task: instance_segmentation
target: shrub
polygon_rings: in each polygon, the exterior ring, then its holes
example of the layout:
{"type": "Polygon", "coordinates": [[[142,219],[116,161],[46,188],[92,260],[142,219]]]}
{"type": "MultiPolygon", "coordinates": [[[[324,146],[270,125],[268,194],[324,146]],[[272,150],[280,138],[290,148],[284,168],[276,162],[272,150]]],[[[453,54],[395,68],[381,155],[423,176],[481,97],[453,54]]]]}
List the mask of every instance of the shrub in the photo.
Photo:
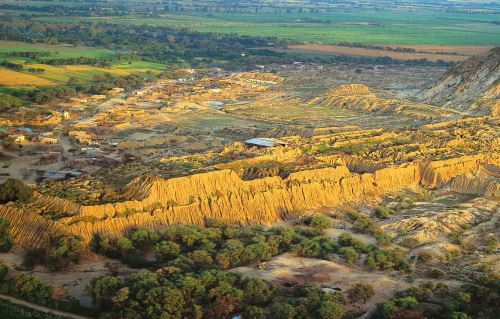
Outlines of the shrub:
{"type": "Polygon", "coordinates": [[[429,271],[429,276],[433,278],[440,279],[438,278],[443,278],[445,274],[441,269],[435,268],[431,268],[429,271]]]}
{"type": "Polygon", "coordinates": [[[359,256],[355,249],[351,247],[344,247],[340,249],[340,253],[343,257],[348,265],[352,265],[354,263],[358,260],[359,256]]]}
{"type": "Polygon", "coordinates": [[[8,272],[8,267],[6,265],[2,264],[0,264],[0,281],[2,281],[6,276],[8,272]]]}
{"type": "Polygon", "coordinates": [[[384,206],[380,206],[375,209],[375,213],[377,217],[384,219],[386,219],[388,218],[395,213],[394,210],[391,209],[384,206]]]}
{"type": "Polygon", "coordinates": [[[388,233],[380,232],[375,235],[376,241],[377,239],[377,244],[382,246],[386,246],[390,244],[391,242],[391,237],[388,233]]]}
{"type": "Polygon", "coordinates": [[[10,232],[10,223],[8,220],[0,218],[0,252],[7,252],[12,248],[13,242],[13,238],[10,232]]]}
{"type": "Polygon", "coordinates": [[[357,283],[348,291],[349,298],[351,302],[355,302],[359,300],[362,300],[364,304],[375,294],[373,286],[369,284],[357,283]]]}
{"type": "Polygon", "coordinates": [[[432,261],[433,259],[433,257],[431,253],[424,251],[423,251],[419,253],[418,257],[418,261],[423,263],[426,264],[432,261]]]}
{"type": "Polygon", "coordinates": [[[369,216],[368,216],[356,211],[352,212],[350,212],[349,215],[350,218],[353,223],[353,228],[358,232],[368,232],[373,228],[373,224],[369,216]]]}

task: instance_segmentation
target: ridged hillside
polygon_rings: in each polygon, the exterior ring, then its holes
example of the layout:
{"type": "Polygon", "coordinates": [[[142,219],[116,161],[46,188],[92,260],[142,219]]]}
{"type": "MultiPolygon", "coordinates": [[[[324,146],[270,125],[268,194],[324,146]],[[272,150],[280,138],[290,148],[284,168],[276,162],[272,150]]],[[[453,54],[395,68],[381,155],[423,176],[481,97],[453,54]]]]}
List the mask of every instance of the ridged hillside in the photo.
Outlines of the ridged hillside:
{"type": "MultiPolygon", "coordinates": [[[[323,207],[332,207],[369,201],[378,196],[407,188],[420,186],[438,187],[450,182],[453,188],[464,184],[462,175],[482,170],[483,164],[499,165],[500,161],[499,156],[480,154],[475,156],[465,156],[448,160],[425,163],[414,163],[393,167],[381,168],[370,173],[358,174],[351,172],[346,166],[342,166],[302,171],[290,174],[288,178],[270,177],[248,181],[242,180],[238,174],[231,170],[224,170],[184,177],[165,179],[154,177],[145,177],[136,179],[129,184],[126,194],[131,200],[119,203],[79,207],[77,215],[59,220],[57,223],[47,221],[37,215],[32,215],[36,224],[40,223],[43,230],[58,224],[64,231],[81,235],[89,241],[93,233],[103,231],[119,234],[135,226],[158,228],[180,223],[203,225],[207,218],[215,218],[231,223],[245,224],[250,223],[269,224],[283,219],[294,212],[323,207]]],[[[472,183],[469,190],[477,193],[483,190],[489,196],[497,197],[498,191],[493,186],[479,187],[472,183]]],[[[32,223],[19,224],[19,218],[9,213],[8,219],[14,218],[17,227],[24,230],[32,223]]],[[[37,230],[32,235],[43,235],[37,230]]],[[[38,196],[37,201],[47,201],[38,196]]]]}
{"type": "Polygon", "coordinates": [[[383,99],[378,97],[370,88],[365,85],[359,84],[352,84],[333,87],[321,95],[306,102],[310,105],[320,105],[326,107],[367,112],[386,113],[399,113],[417,116],[444,116],[453,113],[449,111],[441,108],[436,108],[429,105],[393,99],[383,99]]]}
{"type": "Polygon", "coordinates": [[[14,242],[22,247],[37,247],[43,244],[43,241],[46,236],[62,233],[65,227],[56,222],[49,220],[37,215],[24,210],[4,205],[0,205],[0,217],[9,220],[11,224],[11,232],[14,238],[14,242]]]}
{"type": "Polygon", "coordinates": [[[500,46],[489,51],[472,57],[458,64],[445,73],[433,86],[424,92],[424,99],[430,103],[457,109],[463,111],[469,111],[477,113],[488,113],[492,111],[494,102],[500,97],[499,93],[500,65],[500,46]],[[486,103],[484,101],[477,103],[482,97],[490,101],[486,103]]]}

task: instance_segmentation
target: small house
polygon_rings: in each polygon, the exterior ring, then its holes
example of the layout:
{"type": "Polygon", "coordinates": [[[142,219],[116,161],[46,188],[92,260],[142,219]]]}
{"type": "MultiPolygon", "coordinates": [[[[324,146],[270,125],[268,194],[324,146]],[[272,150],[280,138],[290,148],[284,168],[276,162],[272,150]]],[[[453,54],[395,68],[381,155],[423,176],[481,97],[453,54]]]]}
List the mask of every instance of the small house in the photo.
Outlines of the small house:
{"type": "Polygon", "coordinates": [[[26,141],[26,139],[25,135],[21,134],[15,134],[11,136],[13,137],[12,138],[15,143],[22,143],[26,141]]]}
{"type": "Polygon", "coordinates": [[[287,143],[281,140],[273,138],[254,138],[247,140],[244,143],[249,146],[266,147],[284,146],[288,144],[287,143]]]}

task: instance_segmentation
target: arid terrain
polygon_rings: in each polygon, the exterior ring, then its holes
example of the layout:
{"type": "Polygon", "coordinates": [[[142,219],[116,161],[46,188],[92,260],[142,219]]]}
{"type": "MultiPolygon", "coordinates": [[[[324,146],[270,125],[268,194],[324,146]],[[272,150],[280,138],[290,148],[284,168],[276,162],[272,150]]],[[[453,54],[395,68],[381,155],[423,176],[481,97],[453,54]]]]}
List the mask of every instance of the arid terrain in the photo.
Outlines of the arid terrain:
{"type": "MultiPolygon", "coordinates": [[[[323,214],[333,221],[323,232],[323,238],[341,238],[346,235],[359,245],[375,245],[401,252],[415,270],[410,276],[392,268],[367,269],[368,254],[351,264],[336,254],[322,258],[289,252],[275,255],[262,266],[251,265],[232,267],[233,271],[283,285],[314,283],[327,290],[348,291],[357,282],[369,282],[376,288],[369,302],[350,303],[345,307],[355,312],[373,312],[377,304],[391,298],[395,293],[424,283],[437,274],[448,287],[457,287],[485,269],[499,275],[498,243],[488,239],[499,237],[500,161],[500,143],[498,109],[499,51],[496,47],[478,67],[473,58],[450,70],[436,67],[329,65],[295,63],[291,65],[266,65],[250,72],[227,72],[220,70],[177,69],[175,78],[160,79],[128,93],[117,86],[104,95],[81,95],[68,101],[40,107],[40,112],[23,108],[14,113],[0,115],[2,125],[14,128],[2,133],[1,180],[16,178],[30,184],[33,193],[29,202],[12,202],[0,206],[0,216],[10,222],[17,249],[1,258],[14,274],[22,269],[22,249],[43,247],[46,236],[80,235],[86,247],[100,232],[120,237],[138,227],[159,231],[178,224],[205,226],[209,218],[236,225],[290,226],[302,228],[302,219],[323,214]],[[474,100],[475,106],[453,104],[442,88],[452,82],[462,88],[467,101],[474,100]],[[245,142],[251,138],[269,138],[276,146],[261,147],[245,142]],[[377,226],[376,232],[359,226],[361,219],[377,226]],[[481,68],[489,69],[487,79],[481,68]]],[[[138,272],[108,258],[88,252],[82,263],[63,271],[55,281],[42,265],[30,271],[55,285],[64,287],[84,305],[91,306],[91,299],[84,289],[97,275],[104,275],[112,269],[120,277],[138,272]]],[[[144,258],[154,261],[159,258],[149,251],[144,258]]]]}

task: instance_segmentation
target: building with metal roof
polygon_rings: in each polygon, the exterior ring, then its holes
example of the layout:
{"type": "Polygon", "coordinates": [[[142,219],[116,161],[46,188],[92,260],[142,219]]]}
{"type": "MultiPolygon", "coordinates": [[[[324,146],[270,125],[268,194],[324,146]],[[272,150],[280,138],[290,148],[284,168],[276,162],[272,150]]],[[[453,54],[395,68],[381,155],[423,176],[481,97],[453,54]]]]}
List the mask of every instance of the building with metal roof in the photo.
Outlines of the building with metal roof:
{"type": "Polygon", "coordinates": [[[287,143],[278,139],[272,138],[251,138],[253,139],[246,140],[244,143],[248,145],[254,146],[265,147],[285,146],[287,143]]]}

